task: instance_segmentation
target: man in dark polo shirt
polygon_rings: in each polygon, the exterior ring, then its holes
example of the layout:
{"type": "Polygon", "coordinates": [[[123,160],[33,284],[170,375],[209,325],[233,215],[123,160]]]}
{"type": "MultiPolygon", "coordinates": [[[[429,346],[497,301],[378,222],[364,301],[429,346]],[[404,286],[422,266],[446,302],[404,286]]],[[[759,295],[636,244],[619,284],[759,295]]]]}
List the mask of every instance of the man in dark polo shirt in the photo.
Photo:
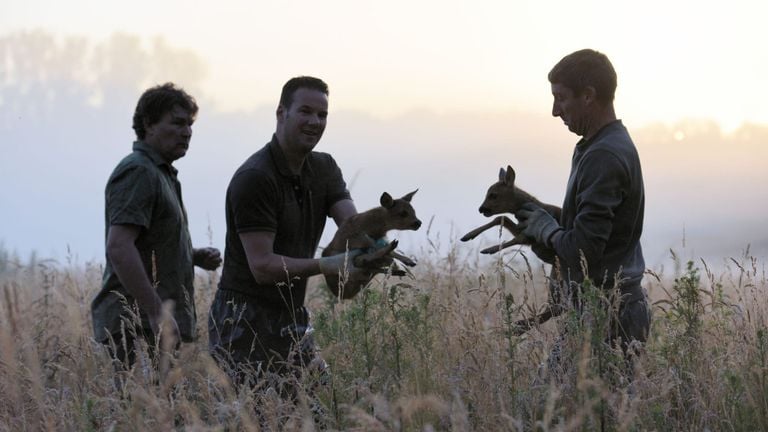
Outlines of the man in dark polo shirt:
{"type": "MultiPolygon", "coordinates": [[[[329,154],[313,151],[324,133],[328,112],[328,87],[322,80],[312,77],[296,77],[284,84],[276,113],[277,125],[272,140],[243,163],[231,179],[226,196],[226,242],[223,272],[209,315],[209,342],[212,355],[239,383],[252,382],[267,371],[284,376],[287,372],[298,373],[311,365],[321,369],[326,365],[317,353],[312,338],[308,312],[304,305],[308,277],[319,274],[339,274],[347,257],[343,255],[314,259],[327,218],[332,217],[337,225],[357,213],[338,165],[329,154]]],[[[362,271],[349,264],[349,271],[362,271]]]]}
{"type": "MultiPolygon", "coordinates": [[[[529,205],[517,213],[524,234],[536,240],[532,250],[546,262],[553,263],[551,311],[555,316],[563,310],[561,301],[569,301],[580,309],[579,288],[587,277],[592,284],[620,297],[619,307],[613,316],[607,339],[612,343],[619,342],[626,353],[632,341],[644,342],[649,334],[650,314],[647,297],[641,285],[645,267],[640,240],[643,227],[644,205],[644,189],[642,171],[637,150],[627,130],[615,114],[613,103],[617,80],[616,72],[606,55],[586,48],[566,56],[551,70],[548,77],[554,99],[552,115],[561,118],[570,131],[583,138],[575,146],[560,222],[535,205],[529,205]],[[586,264],[587,274],[582,272],[586,264]]],[[[557,346],[551,364],[559,361],[557,346]]]]}
{"type": "Polygon", "coordinates": [[[220,252],[214,248],[193,249],[176,169],[171,164],[186,154],[192,134],[192,127],[198,108],[195,100],[182,89],[167,83],[146,90],[139,99],[133,118],[133,125],[137,138],[133,145],[133,151],[119,163],[108,180],[105,192],[106,262],[102,288],[91,304],[95,340],[109,345],[113,356],[122,363],[117,368],[130,368],[136,360],[136,338],[146,339],[151,354],[159,334],[161,347],[176,345],[179,340],[189,342],[195,339],[196,315],[194,300],[194,265],[213,271],[221,264],[220,252]],[[162,308],[165,301],[173,301],[172,314],[163,323],[162,308]],[[137,323],[132,317],[137,311],[141,319],[137,323]]]}

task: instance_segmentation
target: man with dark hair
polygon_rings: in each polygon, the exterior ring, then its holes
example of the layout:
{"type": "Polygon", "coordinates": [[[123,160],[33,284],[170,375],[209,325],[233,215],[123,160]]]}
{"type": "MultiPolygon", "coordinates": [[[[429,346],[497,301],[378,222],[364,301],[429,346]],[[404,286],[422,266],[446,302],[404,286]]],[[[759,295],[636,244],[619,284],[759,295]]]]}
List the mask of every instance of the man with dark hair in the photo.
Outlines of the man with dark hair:
{"type": "Polygon", "coordinates": [[[194,265],[213,271],[221,264],[220,252],[214,248],[193,249],[176,169],[171,164],[186,154],[192,134],[191,128],[198,110],[195,100],[182,89],[170,83],[147,89],[138,100],[132,124],[138,138],[133,145],[133,152],[122,160],[112,172],[105,189],[106,261],[102,288],[91,304],[95,339],[110,347],[113,357],[120,361],[118,368],[130,369],[136,359],[136,339],[145,339],[152,354],[156,340],[163,347],[175,347],[179,340],[189,342],[195,339],[196,317],[194,298],[194,265]],[[165,301],[173,302],[172,314],[163,323],[162,308],[165,301]],[[137,307],[141,322],[133,322],[137,307]]]}
{"type": "Polygon", "coordinates": [[[221,280],[209,315],[209,340],[211,353],[239,383],[252,382],[268,372],[284,377],[313,365],[322,370],[326,365],[318,354],[312,338],[308,312],[304,305],[308,277],[319,274],[339,274],[342,270],[363,271],[352,264],[350,258],[362,251],[352,250],[348,257],[344,254],[314,259],[327,218],[331,217],[338,225],[357,212],[339,167],[331,155],[314,151],[325,130],[328,113],[328,86],[318,78],[302,76],[289,80],[284,86],[276,112],[277,124],[272,140],[243,163],[231,179],[226,196],[226,219],[227,227],[224,265],[221,280]]]}
{"type": "Polygon", "coordinates": [[[649,332],[650,316],[647,297],[641,286],[645,266],[640,241],[643,226],[644,204],[644,187],[639,157],[635,145],[621,121],[616,118],[613,103],[617,80],[615,71],[605,54],[587,48],[565,56],[548,75],[554,99],[552,115],[561,118],[570,131],[581,137],[575,148],[560,221],[556,220],[543,209],[532,204],[517,212],[523,234],[535,240],[533,251],[546,262],[553,263],[551,311],[555,316],[563,311],[561,300],[569,300],[579,308],[578,289],[587,278],[594,285],[620,295],[618,310],[611,323],[608,339],[612,343],[618,341],[626,353],[631,340],[645,341],[649,332]]]}

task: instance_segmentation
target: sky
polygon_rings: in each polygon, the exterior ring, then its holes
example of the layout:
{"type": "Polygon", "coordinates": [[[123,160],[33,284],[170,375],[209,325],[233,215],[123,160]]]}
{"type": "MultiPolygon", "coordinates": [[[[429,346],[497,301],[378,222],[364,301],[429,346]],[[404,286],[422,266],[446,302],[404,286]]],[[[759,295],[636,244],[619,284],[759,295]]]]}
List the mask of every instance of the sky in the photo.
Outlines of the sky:
{"type": "Polygon", "coordinates": [[[202,106],[189,154],[178,162],[194,240],[223,247],[223,194],[230,175],[247,156],[266,142],[274,129],[274,110],[281,85],[290,77],[303,74],[320,76],[331,86],[329,126],[318,150],[331,152],[341,164],[360,210],[374,206],[384,189],[398,196],[419,187],[414,203],[425,220],[434,219],[431,233],[404,233],[402,244],[416,255],[428,236],[440,235],[445,243],[485,221],[476,210],[500,166],[515,165],[520,185],[547,202],[561,203],[574,137],[552,116],[547,71],[564,55],[587,46],[608,54],[620,76],[615,109],[633,134],[643,160],[648,200],[644,248],[651,264],[664,262],[669,247],[713,257],[735,254],[749,245],[758,254],[768,250],[768,236],[765,231],[768,129],[768,53],[763,46],[768,36],[762,21],[768,14],[768,3],[749,1],[544,2],[524,1],[324,1],[222,1],[213,6],[203,2],[5,1],[0,14],[0,151],[0,178],[6,186],[0,193],[0,240],[6,249],[59,256],[73,250],[82,260],[103,259],[103,184],[117,161],[128,152],[133,138],[129,120],[142,88],[170,79],[196,95],[202,106]]]}

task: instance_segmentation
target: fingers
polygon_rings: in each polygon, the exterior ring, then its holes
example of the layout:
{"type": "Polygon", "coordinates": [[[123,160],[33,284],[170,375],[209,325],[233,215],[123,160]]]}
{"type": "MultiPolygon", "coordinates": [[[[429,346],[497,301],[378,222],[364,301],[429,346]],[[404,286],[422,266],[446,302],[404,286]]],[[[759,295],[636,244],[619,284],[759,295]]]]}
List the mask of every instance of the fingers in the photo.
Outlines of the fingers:
{"type": "Polygon", "coordinates": [[[530,219],[523,219],[525,220],[521,220],[518,224],[517,227],[520,232],[523,233],[529,225],[530,223],[530,219]]]}
{"type": "Polygon", "coordinates": [[[518,221],[521,221],[527,219],[528,219],[533,212],[534,211],[522,208],[515,212],[516,219],[517,217],[518,221]]]}
{"type": "Polygon", "coordinates": [[[194,261],[196,265],[206,270],[215,270],[221,265],[222,261],[221,253],[217,248],[211,247],[205,247],[203,248],[195,249],[194,256],[194,261]]]}
{"type": "Polygon", "coordinates": [[[222,261],[223,260],[219,257],[215,257],[217,258],[209,258],[204,261],[201,266],[203,269],[211,271],[215,270],[221,265],[222,261]]]}
{"type": "Polygon", "coordinates": [[[159,322],[151,323],[158,340],[160,349],[165,352],[170,352],[178,348],[181,339],[180,336],[180,330],[176,321],[173,315],[174,302],[169,300],[168,300],[163,303],[161,314],[159,318],[159,322]]]}

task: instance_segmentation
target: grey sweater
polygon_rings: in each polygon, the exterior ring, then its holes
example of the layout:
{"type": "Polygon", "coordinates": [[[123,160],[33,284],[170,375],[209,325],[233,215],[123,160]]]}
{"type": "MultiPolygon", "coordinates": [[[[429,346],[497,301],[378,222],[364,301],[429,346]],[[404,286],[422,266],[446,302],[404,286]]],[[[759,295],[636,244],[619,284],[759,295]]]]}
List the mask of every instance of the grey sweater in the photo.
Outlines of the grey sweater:
{"type": "Polygon", "coordinates": [[[586,262],[588,276],[597,285],[607,289],[613,287],[618,275],[623,292],[637,292],[645,269],[645,265],[640,243],[644,214],[644,187],[639,157],[634,143],[619,119],[605,126],[589,140],[582,140],[576,145],[572,160],[572,166],[562,210],[560,224],[564,229],[552,239],[554,251],[560,262],[562,279],[569,282],[581,283],[584,279],[582,255],[586,262]]]}

